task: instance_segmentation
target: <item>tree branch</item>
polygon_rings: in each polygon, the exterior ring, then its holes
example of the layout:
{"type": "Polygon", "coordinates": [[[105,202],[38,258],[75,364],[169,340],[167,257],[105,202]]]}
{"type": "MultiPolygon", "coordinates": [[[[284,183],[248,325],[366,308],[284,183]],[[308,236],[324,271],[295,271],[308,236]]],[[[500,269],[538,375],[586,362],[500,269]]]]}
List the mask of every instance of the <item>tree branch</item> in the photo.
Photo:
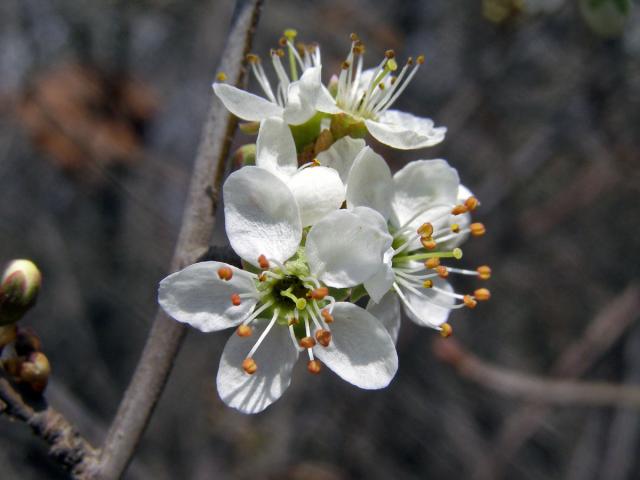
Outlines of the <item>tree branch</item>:
{"type": "MultiPolygon", "coordinates": [[[[97,465],[93,465],[94,478],[109,480],[119,478],[127,467],[165,385],[185,333],[185,327],[159,311],[153,325],[138,365],[112,424],[102,449],[97,465]]],[[[208,249],[215,221],[218,194],[223,177],[231,139],[237,125],[237,120],[223,108],[220,102],[214,97],[203,131],[202,139],[192,175],[191,184],[180,233],[171,266],[171,271],[175,271],[197,261],[208,249]]],[[[242,63],[250,48],[252,38],[258,19],[262,0],[237,0],[226,46],[218,70],[225,73],[230,84],[241,85],[245,79],[242,63]]]]}
{"type": "Polygon", "coordinates": [[[640,408],[640,387],[603,382],[591,382],[572,380],[553,379],[531,375],[511,370],[491,364],[482,360],[467,350],[456,339],[438,339],[434,345],[434,352],[439,359],[455,367],[460,375],[486,388],[494,390],[503,394],[541,403],[558,405],[611,406],[640,408]]]}

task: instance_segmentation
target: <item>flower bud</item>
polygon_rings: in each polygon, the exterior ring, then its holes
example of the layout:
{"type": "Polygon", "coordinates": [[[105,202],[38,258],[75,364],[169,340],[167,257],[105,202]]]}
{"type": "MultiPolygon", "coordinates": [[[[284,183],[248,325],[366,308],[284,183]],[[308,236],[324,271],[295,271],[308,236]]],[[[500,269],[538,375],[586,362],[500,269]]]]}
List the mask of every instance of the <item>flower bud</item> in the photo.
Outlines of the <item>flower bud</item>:
{"type": "Polygon", "coordinates": [[[6,325],[17,322],[36,302],[41,283],[41,273],[33,262],[21,259],[12,261],[7,267],[4,272],[0,284],[0,325],[6,325]]]}
{"type": "Polygon", "coordinates": [[[237,149],[234,155],[234,163],[238,169],[239,168],[251,165],[255,165],[256,153],[256,144],[247,144],[237,149]]]}
{"type": "Polygon", "coordinates": [[[257,135],[259,131],[260,123],[261,122],[252,121],[254,122],[245,122],[239,123],[238,127],[244,134],[249,135],[257,135]]]}
{"type": "Polygon", "coordinates": [[[20,371],[20,380],[28,384],[34,391],[39,393],[43,392],[47,385],[49,376],[51,372],[50,364],[45,354],[41,352],[34,352],[29,356],[28,360],[22,363],[20,371]]]}

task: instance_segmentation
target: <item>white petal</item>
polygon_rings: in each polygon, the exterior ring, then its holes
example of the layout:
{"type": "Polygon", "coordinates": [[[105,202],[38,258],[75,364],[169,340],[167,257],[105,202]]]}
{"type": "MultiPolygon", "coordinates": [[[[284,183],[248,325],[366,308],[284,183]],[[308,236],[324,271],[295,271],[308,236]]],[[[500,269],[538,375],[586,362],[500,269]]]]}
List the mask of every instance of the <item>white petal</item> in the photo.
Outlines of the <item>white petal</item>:
{"type": "Polygon", "coordinates": [[[260,121],[266,118],[276,116],[283,116],[283,108],[263,98],[230,85],[221,83],[214,83],[213,88],[215,93],[229,111],[241,119],[249,121],[260,121]]]}
{"type": "Polygon", "coordinates": [[[343,111],[336,105],[335,100],[331,94],[326,87],[322,85],[316,100],[316,110],[324,113],[333,114],[337,114],[343,111]]]}
{"type": "Polygon", "coordinates": [[[394,187],[390,169],[384,159],[370,148],[366,146],[355,159],[348,178],[346,198],[349,207],[366,206],[378,211],[385,219],[389,218],[391,210],[391,202],[394,187]]]}
{"type": "Polygon", "coordinates": [[[347,136],[340,139],[333,144],[329,149],[318,154],[317,159],[321,165],[329,167],[337,170],[344,184],[346,184],[348,179],[349,173],[355,159],[365,146],[366,144],[363,139],[355,139],[347,136]]]}
{"type": "Polygon", "coordinates": [[[366,207],[359,207],[353,210],[338,210],[330,213],[312,227],[307,237],[306,252],[308,262],[313,274],[329,286],[340,288],[355,286],[367,280],[377,272],[383,261],[383,255],[391,246],[392,238],[388,233],[384,220],[380,214],[366,207]]]}
{"type": "Polygon", "coordinates": [[[439,159],[435,160],[420,160],[411,162],[396,173],[393,178],[394,183],[393,212],[391,220],[396,227],[403,225],[418,213],[427,209],[439,207],[448,208],[456,204],[459,182],[459,178],[456,170],[450,167],[446,161],[439,159]]]}
{"type": "Polygon", "coordinates": [[[392,260],[394,253],[394,249],[390,247],[384,255],[383,262],[376,274],[366,281],[364,282],[364,286],[371,299],[375,302],[379,302],[382,298],[391,288],[395,279],[394,273],[392,269],[392,260]]]}
{"type": "Polygon", "coordinates": [[[234,251],[243,259],[255,266],[259,265],[257,258],[263,253],[267,258],[283,262],[290,258],[296,251],[300,243],[302,232],[302,227],[298,207],[290,190],[282,181],[268,171],[258,167],[246,166],[230,175],[223,186],[224,207],[227,236],[234,251]]]}
{"type": "Polygon", "coordinates": [[[303,228],[316,223],[329,213],[340,208],[345,198],[345,188],[336,170],[321,166],[302,169],[292,177],[288,183],[299,207],[303,228]]]}
{"type": "Polygon", "coordinates": [[[366,309],[384,325],[392,339],[396,344],[401,322],[400,303],[397,294],[393,291],[389,291],[377,304],[372,300],[369,301],[366,309]]]}
{"type": "Polygon", "coordinates": [[[159,284],[158,301],[165,312],[179,322],[186,323],[204,332],[214,331],[232,327],[239,324],[249,313],[253,306],[257,303],[256,299],[244,299],[239,306],[233,306],[230,298],[233,293],[257,292],[253,278],[247,272],[223,263],[210,261],[193,264],[164,278],[159,284]],[[224,281],[220,279],[217,272],[222,267],[230,267],[233,273],[232,280],[224,281]]]}
{"type": "Polygon", "coordinates": [[[317,100],[321,87],[321,66],[306,69],[299,80],[291,83],[288,89],[286,105],[284,111],[284,119],[288,124],[295,125],[303,124],[311,118],[316,112],[316,106],[317,100]]]}
{"type": "Polygon", "coordinates": [[[229,338],[222,354],[216,381],[219,396],[228,405],[244,413],[257,413],[265,409],[279,398],[290,385],[292,370],[298,357],[298,351],[293,347],[286,326],[275,324],[253,357],[258,369],[254,374],[250,375],[243,371],[241,364],[268,323],[267,319],[260,319],[253,322],[254,331],[250,337],[240,337],[234,334],[229,338]]]}
{"type": "Polygon", "coordinates": [[[394,377],[398,367],[398,359],[393,340],[383,325],[375,317],[365,310],[353,304],[345,302],[337,302],[332,313],[335,321],[331,324],[332,340],[328,347],[319,346],[313,349],[316,356],[340,377],[349,382],[363,389],[378,389],[386,387],[394,377]]]}
{"type": "Polygon", "coordinates": [[[422,148],[435,145],[441,142],[444,138],[447,129],[443,127],[434,128],[432,119],[418,117],[407,113],[394,110],[388,110],[380,116],[377,121],[369,120],[365,120],[365,124],[370,134],[377,140],[394,148],[406,150],[422,148]]]}
{"type": "Polygon", "coordinates": [[[293,137],[288,125],[280,118],[273,117],[265,120],[261,123],[256,145],[256,166],[267,170],[286,181],[286,179],[297,171],[298,166],[296,149],[293,137]]]}
{"type": "MultiPolygon", "coordinates": [[[[411,307],[403,309],[409,318],[419,325],[432,327],[440,325],[446,321],[451,311],[449,307],[456,303],[453,297],[438,292],[432,289],[420,289],[425,295],[417,295],[403,288],[403,291],[411,307]]],[[[435,286],[449,292],[454,291],[449,283],[444,280],[438,278],[433,280],[435,286]]]]}

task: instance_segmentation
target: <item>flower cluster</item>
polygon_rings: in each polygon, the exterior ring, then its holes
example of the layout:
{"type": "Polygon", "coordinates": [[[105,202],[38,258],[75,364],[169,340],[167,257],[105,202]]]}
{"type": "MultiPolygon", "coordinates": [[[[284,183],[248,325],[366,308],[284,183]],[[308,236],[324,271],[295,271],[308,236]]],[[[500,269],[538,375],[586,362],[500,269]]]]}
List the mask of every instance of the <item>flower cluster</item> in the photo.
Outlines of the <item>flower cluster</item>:
{"type": "Polygon", "coordinates": [[[296,32],[289,29],[269,56],[278,81],[272,85],[259,57],[253,53],[246,58],[264,95],[258,96],[225,83],[222,73],[212,87],[227,109],[246,122],[243,130],[257,132],[257,142],[242,166],[228,177],[223,187],[225,227],[230,245],[242,260],[242,268],[214,261],[196,263],[161,280],[158,303],[173,318],[205,332],[236,328],[224,349],[217,376],[218,393],[225,403],[245,413],[260,412],[280,397],[290,384],[293,368],[301,353],[308,357],[307,370],[317,375],[325,365],[346,381],[366,390],[387,387],[399,368],[395,344],[399,330],[401,305],[410,320],[450,336],[451,328],[446,321],[451,309],[475,306],[491,296],[485,287],[468,294],[456,293],[447,278],[452,274],[471,275],[485,281],[492,273],[487,265],[470,270],[444,265],[463,257],[459,245],[469,237],[483,235],[484,227],[470,219],[479,202],[460,182],[457,172],[443,160],[415,160],[393,175],[386,163],[364,140],[367,135],[395,149],[418,149],[442,142],[446,131],[429,120],[390,108],[423,64],[424,56],[409,60],[399,69],[394,53],[388,50],[376,68],[363,70],[364,45],[355,35],[340,72],[324,86],[319,46],[295,43],[296,32]]]}

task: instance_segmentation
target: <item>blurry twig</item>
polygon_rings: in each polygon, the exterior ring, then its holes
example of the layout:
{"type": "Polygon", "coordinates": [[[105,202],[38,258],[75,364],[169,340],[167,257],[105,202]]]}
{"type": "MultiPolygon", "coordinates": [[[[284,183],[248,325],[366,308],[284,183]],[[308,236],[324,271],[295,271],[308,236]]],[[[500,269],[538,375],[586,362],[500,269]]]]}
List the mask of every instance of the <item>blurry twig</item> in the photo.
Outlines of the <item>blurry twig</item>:
{"type": "MultiPolygon", "coordinates": [[[[637,317],[640,306],[640,287],[633,283],[615,298],[595,317],[582,336],[569,346],[556,361],[549,374],[559,377],[574,378],[582,376],[627,330],[637,317]]],[[[492,450],[496,455],[486,459],[475,470],[475,479],[497,479],[501,477],[503,468],[522,446],[535,432],[549,411],[549,407],[533,403],[527,403],[518,409],[505,420],[501,430],[497,435],[492,450]]]]}
{"type": "Polygon", "coordinates": [[[453,339],[448,340],[438,339],[434,346],[434,351],[439,359],[454,366],[459,374],[483,386],[509,396],[514,396],[541,403],[563,405],[608,406],[613,405],[640,409],[640,387],[603,382],[589,382],[566,379],[550,379],[545,377],[530,375],[491,364],[482,360],[464,348],[458,341],[453,339]]]}
{"type": "MultiPolygon", "coordinates": [[[[108,480],[119,478],[128,465],[164,387],[185,333],[185,326],[158,312],[135,372],[107,436],[95,469],[95,477],[108,480]]],[[[198,260],[208,248],[213,230],[216,212],[216,200],[225,169],[225,163],[231,139],[237,125],[237,120],[225,110],[217,99],[213,98],[208,119],[204,126],[201,144],[195,163],[182,225],[170,270],[175,271],[198,260]]],[[[240,85],[244,80],[243,60],[250,47],[262,0],[237,0],[227,43],[218,71],[224,71],[230,84],[240,85]]]]}
{"type": "Polygon", "coordinates": [[[11,384],[6,378],[0,378],[0,411],[12,418],[24,422],[30,426],[35,434],[45,440],[50,446],[50,454],[61,464],[70,471],[75,478],[86,478],[85,466],[96,458],[97,452],[88,442],[79,435],[74,426],[69,423],[60,413],[48,406],[41,408],[35,408],[29,404],[11,384]]]}

